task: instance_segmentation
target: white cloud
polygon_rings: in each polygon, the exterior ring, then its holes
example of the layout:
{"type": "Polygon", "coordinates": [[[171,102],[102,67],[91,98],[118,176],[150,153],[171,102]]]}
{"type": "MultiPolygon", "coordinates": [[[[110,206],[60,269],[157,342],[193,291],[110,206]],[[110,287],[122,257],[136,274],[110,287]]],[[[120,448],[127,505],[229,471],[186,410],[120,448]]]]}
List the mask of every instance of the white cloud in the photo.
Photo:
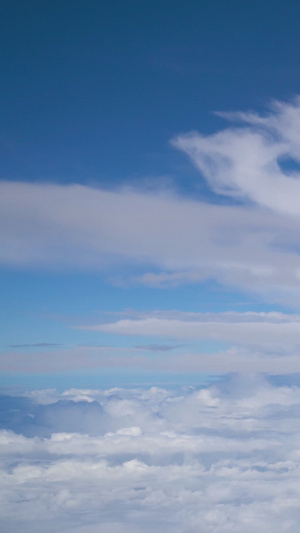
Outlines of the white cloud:
{"type": "MultiPolygon", "coordinates": [[[[240,533],[284,531],[297,533],[299,521],[299,434],[298,414],[300,402],[300,389],[294,386],[273,386],[262,378],[254,376],[249,379],[235,377],[229,382],[198,390],[194,389],[169,392],[154,388],[150,390],[68,391],[58,398],[89,396],[91,401],[98,398],[113,430],[95,435],[75,433],[54,433],[48,438],[35,437],[29,438],[4,429],[0,432],[1,468],[0,484],[1,518],[1,530],[7,533],[15,531],[34,532],[102,532],[120,533],[162,530],[167,532],[240,533]]],[[[54,391],[33,393],[51,401],[54,391]]],[[[79,428],[87,412],[80,414],[74,402],[74,412],[78,415],[79,428]]],[[[91,416],[95,416],[91,402],[86,404],[91,416]]],[[[55,409],[55,404],[48,403],[47,407],[55,409]]]]}
{"type": "Polygon", "coordinates": [[[160,274],[146,273],[138,281],[149,284],[180,283],[214,277],[224,283],[263,288],[275,284],[276,288],[298,286],[300,267],[300,260],[295,250],[299,243],[298,222],[245,207],[220,206],[180,199],[173,196],[151,195],[125,191],[109,192],[77,186],[64,187],[56,185],[35,185],[1,182],[0,189],[2,230],[1,241],[1,264],[66,268],[72,266],[80,268],[105,269],[108,265],[130,263],[148,268],[152,265],[164,271],[160,274]]]}
{"type": "MultiPolygon", "coordinates": [[[[71,370],[71,369],[134,368],[144,372],[155,371],[173,373],[200,372],[221,374],[231,372],[249,373],[256,372],[263,372],[274,375],[300,372],[300,315],[275,312],[264,313],[254,312],[197,313],[173,311],[158,311],[150,313],[129,311],[126,319],[126,312],[121,313],[122,319],[114,322],[80,327],[83,329],[135,337],[136,346],[131,348],[108,347],[69,347],[53,349],[43,349],[23,352],[15,350],[0,353],[0,363],[3,371],[16,372],[47,372],[71,370]],[[181,340],[182,344],[173,346],[174,350],[165,350],[165,344],[148,345],[139,345],[137,340],[140,336],[153,337],[157,340],[181,340]],[[208,348],[206,341],[214,343],[208,348]],[[204,341],[204,345],[198,344],[204,341]]],[[[89,397],[87,393],[83,400],[89,397]]]]}
{"type": "Polygon", "coordinates": [[[155,361],[142,357],[139,364],[146,367],[177,372],[193,371],[223,373],[235,371],[242,372],[266,372],[270,374],[285,374],[300,371],[300,361],[299,357],[300,343],[300,316],[295,314],[253,312],[197,313],[173,311],[157,311],[150,313],[135,313],[129,312],[129,318],[124,312],[124,318],[115,322],[88,326],[84,326],[83,329],[122,335],[141,336],[152,336],[158,339],[179,340],[187,342],[186,346],[179,347],[179,353],[169,354],[155,361]],[[197,347],[198,341],[215,341],[229,347],[214,353],[205,353],[205,349],[197,347]]]}
{"type": "Polygon", "coordinates": [[[214,353],[206,353],[195,348],[185,351],[181,350],[180,354],[172,355],[161,354],[154,357],[141,354],[121,356],[103,355],[95,350],[91,354],[88,349],[82,349],[79,359],[76,353],[72,358],[72,351],[60,351],[55,354],[47,352],[17,353],[9,352],[0,354],[0,360],[2,371],[31,373],[42,372],[56,372],[84,368],[85,370],[90,368],[97,369],[106,368],[133,369],[145,372],[149,371],[164,372],[169,374],[194,372],[220,374],[235,372],[246,373],[261,372],[273,375],[280,375],[300,372],[300,362],[299,353],[288,353],[282,350],[275,354],[270,354],[269,350],[253,350],[233,347],[226,350],[221,350],[214,353]]]}
{"type": "Polygon", "coordinates": [[[85,326],[84,329],[127,335],[136,335],[162,337],[166,337],[174,339],[210,339],[228,342],[248,347],[252,346],[275,350],[289,351],[300,347],[300,315],[294,314],[286,314],[274,312],[266,313],[257,313],[253,312],[239,313],[235,312],[213,313],[154,312],[137,319],[123,319],[113,323],[91,326],[85,326]]]}
{"type": "Polygon", "coordinates": [[[288,158],[293,159],[295,163],[300,163],[300,98],[291,103],[275,103],[270,113],[263,117],[253,113],[219,114],[225,118],[239,120],[244,127],[232,127],[211,136],[203,136],[195,132],[184,136],[180,136],[173,141],[174,145],[187,153],[217,193],[246,199],[281,213],[300,216],[300,171],[289,172],[282,170],[280,163],[288,158]]]}
{"type": "Polygon", "coordinates": [[[215,135],[204,137],[196,133],[176,138],[175,144],[191,157],[215,191],[245,200],[245,204],[221,205],[179,197],[170,191],[157,192],[125,190],[109,191],[76,185],[64,186],[49,184],[0,182],[1,235],[0,240],[0,264],[22,267],[100,269],[110,275],[122,277],[124,264],[137,267],[141,274],[127,274],[127,281],[152,285],[163,285],[196,282],[213,278],[223,284],[266,293],[273,298],[299,299],[300,259],[299,255],[300,239],[299,201],[297,172],[287,174],[281,169],[278,161],[286,156],[299,161],[300,105],[298,101],[288,104],[277,104],[270,115],[261,118],[253,114],[241,114],[236,117],[245,122],[242,128],[232,127],[215,135]]]}
{"type": "Polygon", "coordinates": [[[22,351],[12,350],[0,353],[0,363],[3,371],[22,372],[40,372],[63,371],[75,368],[95,368],[121,366],[132,366],[138,363],[140,355],[149,354],[148,350],[129,348],[101,347],[83,347],[70,347],[53,350],[46,349],[22,352],[22,351]]]}

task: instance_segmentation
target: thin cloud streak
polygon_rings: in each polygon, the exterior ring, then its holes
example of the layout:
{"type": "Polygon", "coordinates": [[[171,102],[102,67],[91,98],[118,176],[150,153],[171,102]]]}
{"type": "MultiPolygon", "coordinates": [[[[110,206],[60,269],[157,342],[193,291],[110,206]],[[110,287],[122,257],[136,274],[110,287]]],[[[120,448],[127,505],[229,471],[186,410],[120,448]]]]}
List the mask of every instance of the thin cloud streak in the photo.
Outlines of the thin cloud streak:
{"type": "Polygon", "coordinates": [[[209,339],[226,342],[230,342],[240,346],[253,347],[260,347],[265,350],[269,349],[273,351],[280,350],[284,352],[300,348],[300,315],[279,313],[278,312],[262,313],[249,312],[243,313],[234,312],[216,313],[188,313],[172,311],[174,312],[157,312],[146,314],[142,313],[142,317],[122,319],[112,323],[89,326],[83,326],[82,329],[125,335],[164,337],[175,339],[197,340],[209,339]]]}
{"type": "Polygon", "coordinates": [[[178,354],[167,352],[157,352],[149,355],[149,349],[125,348],[90,348],[86,347],[51,351],[35,351],[26,353],[9,351],[0,354],[0,363],[3,372],[18,373],[45,373],[70,371],[78,369],[132,369],[142,371],[164,372],[170,374],[194,372],[214,374],[224,374],[235,372],[250,374],[254,372],[260,372],[272,375],[282,375],[300,372],[300,359],[298,353],[291,350],[272,354],[263,347],[260,349],[242,348],[233,347],[213,353],[207,353],[198,350],[194,347],[188,351],[182,351],[178,354]]]}
{"type": "Polygon", "coordinates": [[[61,346],[63,345],[59,343],[55,343],[41,342],[42,343],[23,344],[10,344],[9,347],[12,348],[30,348],[35,347],[39,348],[44,347],[49,347],[53,346],[54,347],[61,346]]]}

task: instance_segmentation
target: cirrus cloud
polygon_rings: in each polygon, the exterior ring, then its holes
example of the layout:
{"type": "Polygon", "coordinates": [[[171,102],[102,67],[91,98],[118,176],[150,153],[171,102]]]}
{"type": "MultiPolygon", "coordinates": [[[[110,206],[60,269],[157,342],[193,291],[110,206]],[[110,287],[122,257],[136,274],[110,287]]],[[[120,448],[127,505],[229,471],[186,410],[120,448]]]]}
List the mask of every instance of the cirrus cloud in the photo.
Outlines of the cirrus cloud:
{"type": "Polygon", "coordinates": [[[270,113],[264,116],[253,113],[218,113],[224,118],[240,122],[242,127],[232,127],[210,136],[204,136],[194,132],[183,136],[179,136],[172,141],[175,146],[187,153],[194,163],[217,193],[248,200],[284,214],[300,216],[300,97],[289,103],[274,102],[270,113]],[[284,171],[280,164],[292,159],[299,169],[292,171],[284,171]]]}
{"type": "Polygon", "coordinates": [[[249,347],[259,347],[266,350],[270,348],[273,352],[280,351],[291,351],[300,347],[300,314],[286,314],[278,312],[251,312],[197,313],[173,311],[157,311],[152,313],[137,313],[136,318],[124,318],[115,322],[97,325],[83,326],[81,329],[126,335],[164,337],[175,339],[203,340],[211,339],[223,342],[230,342],[240,346],[249,347]]]}
{"type": "Polygon", "coordinates": [[[148,191],[128,189],[109,191],[85,186],[10,182],[0,181],[0,211],[1,215],[0,264],[25,268],[67,269],[72,268],[105,272],[106,276],[132,283],[160,286],[199,282],[212,278],[222,284],[267,294],[270,298],[291,301],[299,298],[300,258],[299,254],[300,244],[300,187],[296,168],[300,160],[299,132],[300,128],[300,99],[289,103],[276,103],[268,115],[260,116],[253,113],[241,113],[230,117],[243,123],[240,127],[232,126],[211,136],[205,136],[195,133],[179,136],[172,142],[176,147],[188,154],[212,189],[211,201],[191,199],[177,195],[171,191],[148,191]],[[284,170],[284,165],[294,161],[295,170],[284,170]],[[231,200],[225,206],[220,199],[225,193],[231,200]],[[124,274],[124,265],[132,267],[132,271],[124,274]]]}

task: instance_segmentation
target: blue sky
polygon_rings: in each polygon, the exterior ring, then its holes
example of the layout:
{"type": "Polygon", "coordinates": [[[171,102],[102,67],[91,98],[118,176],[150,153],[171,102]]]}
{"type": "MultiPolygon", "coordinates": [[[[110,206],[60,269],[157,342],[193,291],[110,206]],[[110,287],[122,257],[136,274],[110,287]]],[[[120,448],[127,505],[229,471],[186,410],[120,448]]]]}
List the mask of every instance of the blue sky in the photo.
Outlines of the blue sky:
{"type": "Polygon", "coordinates": [[[298,63],[300,6],[297,1],[283,2],[172,2],[162,1],[78,2],[3,2],[1,18],[1,149],[2,153],[1,188],[1,336],[2,386],[41,387],[97,386],[139,383],[196,384],[233,371],[297,374],[300,370],[297,355],[299,345],[299,192],[300,136],[300,72],[298,63]]]}
{"type": "Polygon", "coordinates": [[[159,1],[2,0],[0,12],[1,67],[0,286],[0,454],[1,532],[6,533],[151,533],[155,531],[191,533],[264,533],[299,532],[300,276],[300,136],[299,1],[237,0],[159,1]]]}

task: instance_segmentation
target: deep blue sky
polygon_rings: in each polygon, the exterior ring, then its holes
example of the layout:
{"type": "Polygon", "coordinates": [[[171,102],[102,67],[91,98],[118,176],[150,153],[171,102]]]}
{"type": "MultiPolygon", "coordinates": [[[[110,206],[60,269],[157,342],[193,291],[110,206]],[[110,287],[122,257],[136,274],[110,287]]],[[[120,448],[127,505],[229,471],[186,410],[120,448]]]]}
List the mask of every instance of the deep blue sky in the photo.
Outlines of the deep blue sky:
{"type": "Polygon", "coordinates": [[[298,1],[249,2],[233,1],[109,1],[30,1],[1,2],[1,125],[2,177],[6,179],[70,182],[100,183],[106,186],[149,177],[155,180],[167,174],[181,182],[182,172],[194,174],[184,158],[169,147],[169,139],[179,133],[199,128],[204,134],[222,126],[222,121],[211,114],[215,110],[259,109],[272,99],[286,99],[299,92],[300,74],[298,59],[300,44],[299,22],[300,8],[298,1]]]}
{"type": "MultiPolygon", "coordinates": [[[[114,191],[121,186],[134,186],[145,194],[165,188],[175,190],[182,198],[234,205],[237,199],[219,195],[207,183],[183,153],[169,143],[176,135],[196,130],[207,136],[226,127],[226,123],[214,111],[254,110],[262,114],[272,100],[288,101],[300,92],[299,52],[300,48],[300,5],[298,1],[203,1],[96,1],[16,0],[1,2],[0,20],[1,110],[0,143],[2,156],[1,181],[32,183],[80,184],[114,191]]],[[[132,276],[151,270],[159,274],[161,267],[154,258],[145,269],[142,260],[124,258],[120,250],[119,262],[111,264],[111,276],[96,267],[85,269],[76,264],[62,268],[60,264],[49,265],[34,259],[26,265],[18,260],[2,263],[2,349],[4,353],[14,345],[36,344],[47,343],[64,346],[90,345],[127,347],[164,341],[145,336],[141,339],[73,328],[99,321],[110,321],[107,312],[123,312],[125,308],[148,312],[172,310],[189,312],[260,311],[295,311],[295,301],[291,307],[289,297],[270,296],[253,289],[251,282],[228,283],[207,274],[196,282],[163,288],[125,282],[119,278],[131,268],[132,276]]],[[[18,212],[14,210],[5,221],[5,247],[18,212]]],[[[28,235],[25,222],[18,246],[26,251],[28,235]]],[[[200,341],[192,348],[211,351],[214,346],[208,342],[203,346],[200,341]]],[[[172,272],[174,258],[170,256],[163,268],[172,272]]],[[[236,236],[229,232],[225,240],[235,242],[236,236]]],[[[3,383],[9,385],[14,382],[13,373],[3,383]]],[[[42,383],[56,384],[52,377],[42,383]]],[[[12,238],[11,251],[18,251],[12,238]]],[[[39,239],[47,243],[47,232],[39,239]]],[[[198,233],[207,231],[204,223],[198,233]]]]}

